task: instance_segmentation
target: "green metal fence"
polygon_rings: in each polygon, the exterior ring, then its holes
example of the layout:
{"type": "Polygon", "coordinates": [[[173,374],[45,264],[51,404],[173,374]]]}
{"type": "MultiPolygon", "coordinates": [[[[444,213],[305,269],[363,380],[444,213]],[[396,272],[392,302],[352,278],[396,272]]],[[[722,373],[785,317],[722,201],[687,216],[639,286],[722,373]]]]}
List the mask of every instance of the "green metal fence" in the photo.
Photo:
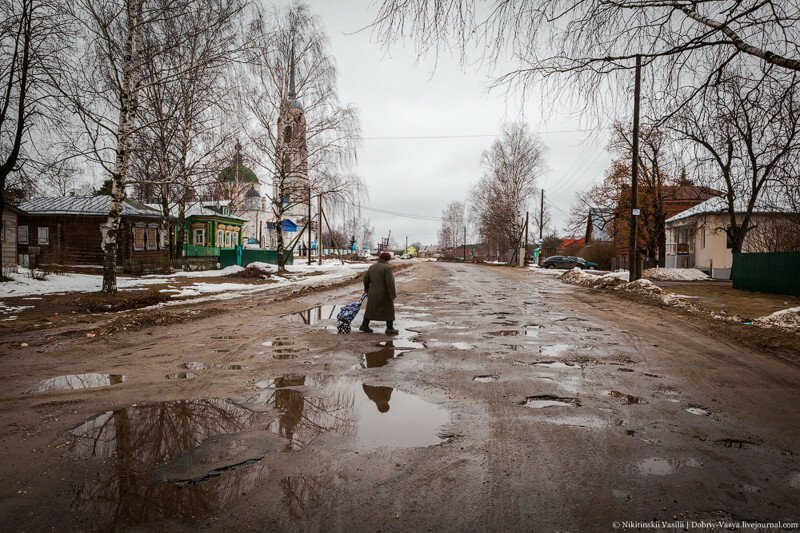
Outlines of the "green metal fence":
{"type": "Polygon", "coordinates": [[[797,296],[800,292],[800,252],[790,252],[776,253],[738,253],[733,256],[733,288],[797,296]]]}
{"type": "MultiPolygon", "coordinates": [[[[276,250],[234,248],[236,249],[220,249],[220,267],[224,268],[228,266],[235,265],[246,266],[254,262],[260,262],[278,265],[278,254],[276,250]]],[[[285,252],[285,265],[293,264],[293,255],[290,249],[285,252]]]]}
{"type": "Polygon", "coordinates": [[[216,247],[197,246],[190,244],[184,244],[184,257],[207,257],[218,256],[220,252],[220,248],[216,247]]]}

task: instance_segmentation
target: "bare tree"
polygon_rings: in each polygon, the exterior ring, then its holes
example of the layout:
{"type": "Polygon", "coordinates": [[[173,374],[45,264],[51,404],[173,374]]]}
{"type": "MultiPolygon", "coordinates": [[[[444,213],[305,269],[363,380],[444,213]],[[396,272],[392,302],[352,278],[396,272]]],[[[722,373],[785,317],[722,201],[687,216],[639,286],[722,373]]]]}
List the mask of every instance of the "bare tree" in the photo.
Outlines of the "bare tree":
{"type": "Polygon", "coordinates": [[[529,203],[537,193],[536,182],[546,168],[545,155],[546,150],[540,140],[532,135],[525,124],[515,123],[506,126],[500,139],[496,140],[483,156],[484,175],[472,189],[470,199],[470,209],[473,215],[476,230],[486,242],[490,250],[497,250],[499,255],[510,249],[517,249],[520,244],[525,216],[529,203]]]}
{"type": "Polygon", "coordinates": [[[305,4],[293,3],[287,9],[274,11],[271,16],[261,13],[250,29],[256,48],[251,61],[254,78],[252,86],[248,88],[247,108],[255,117],[256,129],[250,138],[267,163],[263,164],[273,184],[269,197],[275,220],[279,270],[284,270],[285,243],[281,224],[289,213],[301,219],[313,197],[321,194],[327,211],[343,205],[358,205],[365,193],[363,182],[351,172],[355,162],[360,138],[359,124],[355,107],[340,104],[336,86],[336,71],[334,61],[328,49],[328,40],[318,20],[305,4]]]}
{"type": "Polygon", "coordinates": [[[446,206],[442,213],[441,224],[438,235],[438,242],[440,250],[447,255],[456,255],[456,249],[463,239],[463,234],[467,224],[464,202],[453,201],[446,206]]]}
{"type": "Polygon", "coordinates": [[[797,3],[772,0],[727,1],[655,0],[492,0],[488,2],[473,0],[383,0],[375,22],[376,32],[386,42],[409,36],[416,40],[422,52],[455,45],[465,54],[473,50],[483,50],[484,60],[491,65],[500,56],[510,52],[517,62],[516,69],[501,74],[498,82],[515,81],[525,85],[543,79],[553,79],[556,88],[574,91],[597,103],[605,93],[597,89],[611,80],[607,75],[633,69],[635,56],[640,55],[647,70],[668,86],[707,87],[721,69],[737,56],[748,56],[755,62],[789,71],[800,71],[800,7],[797,3]],[[698,63],[698,55],[714,61],[698,63]]]}
{"type": "Polygon", "coordinates": [[[133,162],[131,181],[142,200],[159,203],[162,213],[162,231],[168,235],[171,211],[178,206],[178,228],[174,251],[181,256],[185,239],[183,224],[187,201],[216,175],[222,159],[222,147],[229,142],[231,135],[225,131],[224,118],[230,107],[230,86],[223,83],[223,75],[230,73],[242,50],[237,19],[245,6],[237,0],[219,3],[213,10],[188,9],[178,20],[169,19],[157,21],[145,39],[156,41],[149,46],[158,46],[158,40],[176,44],[142,65],[145,82],[142,87],[140,109],[142,127],[137,130],[136,143],[149,149],[137,152],[133,162]]]}
{"type": "MultiPolygon", "coordinates": [[[[715,85],[705,90],[694,106],[687,106],[672,124],[673,129],[689,142],[696,160],[696,174],[709,177],[709,185],[722,191],[728,227],[724,228],[731,240],[733,253],[741,252],[746,236],[753,228],[752,214],[767,208],[768,192],[778,194],[790,184],[797,184],[796,171],[800,154],[800,107],[798,103],[798,74],[775,76],[768,70],[761,79],[752,79],[751,73],[732,68],[724,72],[715,85]]],[[[782,204],[788,205],[788,194],[782,204]]]]}
{"type": "Polygon", "coordinates": [[[52,89],[52,82],[58,79],[62,71],[61,63],[69,34],[69,25],[64,19],[64,7],[59,1],[21,0],[0,0],[0,213],[4,210],[9,179],[16,175],[25,181],[25,166],[38,163],[35,147],[31,146],[34,138],[40,136],[47,123],[55,118],[54,110],[56,103],[52,89]]]}

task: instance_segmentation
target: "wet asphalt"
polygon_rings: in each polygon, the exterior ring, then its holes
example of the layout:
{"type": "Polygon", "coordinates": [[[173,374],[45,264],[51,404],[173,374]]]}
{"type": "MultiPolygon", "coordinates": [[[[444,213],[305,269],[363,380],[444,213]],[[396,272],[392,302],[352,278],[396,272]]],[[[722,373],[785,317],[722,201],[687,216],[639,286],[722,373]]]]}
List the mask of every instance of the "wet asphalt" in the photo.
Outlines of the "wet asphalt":
{"type": "Polygon", "coordinates": [[[253,305],[245,312],[230,304],[230,312],[198,323],[126,334],[103,343],[69,340],[54,348],[32,370],[19,361],[0,360],[6,371],[0,443],[8,458],[0,471],[0,518],[23,529],[261,530],[608,531],[618,522],[689,520],[800,521],[800,368],[737,345],[675,313],[560,282],[552,276],[524,270],[475,265],[422,263],[398,274],[398,337],[358,333],[337,336],[334,325],[337,308],[359,298],[358,286],[313,295],[292,303],[253,305]]]}

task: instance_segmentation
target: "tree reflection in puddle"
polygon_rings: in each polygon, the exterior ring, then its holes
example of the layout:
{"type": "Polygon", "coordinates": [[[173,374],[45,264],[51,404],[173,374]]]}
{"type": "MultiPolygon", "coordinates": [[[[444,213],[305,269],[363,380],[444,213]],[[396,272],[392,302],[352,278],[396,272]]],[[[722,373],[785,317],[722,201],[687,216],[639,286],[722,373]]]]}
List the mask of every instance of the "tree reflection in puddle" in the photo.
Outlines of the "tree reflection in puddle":
{"type": "Polygon", "coordinates": [[[153,483],[152,476],[156,469],[172,462],[180,454],[202,445],[205,440],[213,436],[263,430],[280,435],[286,439],[285,451],[303,449],[325,433],[332,432],[345,437],[357,448],[429,446],[444,441],[438,436],[441,426],[449,422],[449,413],[443,408],[389,387],[373,386],[350,380],[313,378],[319,389],[309,390],[305,376],[294,375],[276,379],[277,388],[261,391],[251,398],[240,402],[224,399],[179,400],[131,407],[103,413],[72,430],[72,450],[79,455],[112,459],[113,466],[99,477],[76,490],[72,508],[95,527],[103,529],[145,523],[164,518],[189,520],[211,515],[229,505],[269,476],[268,464],[263,461],[238,468],[233,464],[225,471],[211,470],[206,480],[195,484],[153,483]]]}

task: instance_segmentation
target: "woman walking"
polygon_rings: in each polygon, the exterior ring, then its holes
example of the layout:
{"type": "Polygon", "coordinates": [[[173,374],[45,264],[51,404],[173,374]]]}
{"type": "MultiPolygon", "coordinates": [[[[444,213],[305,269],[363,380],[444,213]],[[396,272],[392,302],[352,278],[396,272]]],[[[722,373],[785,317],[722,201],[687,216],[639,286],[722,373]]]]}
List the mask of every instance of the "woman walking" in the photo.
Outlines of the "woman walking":
{"type": "Polygon", "coordinates": [[[363,322],[359,329],[363,332],[372,333],[373,331],[369,326],[370,320],[387,321],[386,334],[391,336],[399,333],[393,326],[395,316],[393,302],[396,296],[395,283],[391,267],[388,263],[391,259],[391,254],[387,252],[382,252],[377,262],[368,269],[364,277],[364,291],[368,299],[363,322]]]}

